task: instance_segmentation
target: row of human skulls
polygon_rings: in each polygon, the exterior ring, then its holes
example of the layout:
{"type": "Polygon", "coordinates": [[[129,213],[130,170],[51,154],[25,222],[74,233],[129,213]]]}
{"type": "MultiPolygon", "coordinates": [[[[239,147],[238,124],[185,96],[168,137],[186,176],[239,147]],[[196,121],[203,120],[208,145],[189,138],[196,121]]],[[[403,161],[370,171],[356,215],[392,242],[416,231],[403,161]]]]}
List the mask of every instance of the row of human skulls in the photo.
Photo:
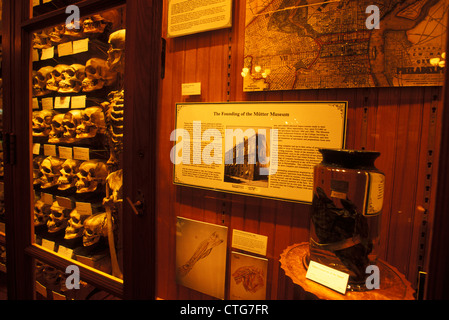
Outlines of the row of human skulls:
{"type": "Polygon", "coordinates": [[[67,65],[61,64],[54,66],[44,66],[37,71],[33,71],[32,79],[33,89],[33,95],[37,97],[49,94],[53,92],[66,93],[90,92],[101,89],[107,86],[111,86],[115,84],[117,80],[117,71],[112,71],[107,60],[96,58],[92,58],[86,62],[86,65],[78,64],[67,65]]]}
{"type": "Polygon", "coordinates": [[[116,29],[120,22],[120,17],[115,13],[110,12],[108,15],[102,14],[96,14],[89,17],[79,19],[78,21],[72,20],[70,24],[62,24],[44,29],[33,33],[33,37],[32,41],[34,49],[43,49],[69,41],[92,36],[104,33],[106,29],[116,29]]]}
{"type": "Polygon", "coordinates": [[[94,192],[106,184],[108,173],[107,167],[105,162],[97,159],[84,161],[72,159],[62,159],[51,156],[38,156],[33,159],[33,185],[39,185],[43,190],[57,186],[58,190],[67,190],[71,188],[76,188],[76,193],[83,193],[94,192]]]}
{"type": "Polygon", "coordinates": [[[79,141],[80,139],[93,138],[98,134],[102,134],[106,132],[106,122],[103,108],[98,106],[95,106],[84,109],[74,109],[64,113],[58,113],[52,109],[46,109],[39,111],[34,111],[32,115],[32,133],[33,137],[48,137],[48,142],[53,143],[73,143],[79,141]]]}
{"type": "MultiPolygon", "coordinates": [[[[52,205],[46,204],[40,199],[35,201],[34,212],[34,226],[37,227],[46,225],[49,233],[56,233],[65,230],[64,239],[71,240],[82,237],[83,237],[83,246],[91,246],[99,241],[101,237],[108,237],[107,220],[107,216],[105,212],[102,212],[91,215],[80,214],[76,208],[74,209],[66,208],[59,205],[58,201],[54,201],[52,205]]],[[[112,224],[116,223],[112,217],[112,224]]]]}

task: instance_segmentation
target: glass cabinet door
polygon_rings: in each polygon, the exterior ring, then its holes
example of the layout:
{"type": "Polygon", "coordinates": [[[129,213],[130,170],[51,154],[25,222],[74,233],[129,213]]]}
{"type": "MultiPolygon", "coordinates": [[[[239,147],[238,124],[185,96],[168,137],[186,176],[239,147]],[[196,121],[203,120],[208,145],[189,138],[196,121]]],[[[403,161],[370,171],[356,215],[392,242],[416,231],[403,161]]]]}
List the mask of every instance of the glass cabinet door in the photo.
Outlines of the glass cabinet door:
{"type": "Polygon", "coordinates": [[[30,132],[32,136],[33,182],[34,212],[30,213],[33,217],[34,225],[35,243],[63,258],[70,259],[118,280],[122,279],[123,255],[122,224],[123,142],[125,37],[125,6],[115,8],[70,21],[43,28],[32,33],[31,42],[32,69],[30,82],[32,95],[30,110],[31,115],[30,132]]]}

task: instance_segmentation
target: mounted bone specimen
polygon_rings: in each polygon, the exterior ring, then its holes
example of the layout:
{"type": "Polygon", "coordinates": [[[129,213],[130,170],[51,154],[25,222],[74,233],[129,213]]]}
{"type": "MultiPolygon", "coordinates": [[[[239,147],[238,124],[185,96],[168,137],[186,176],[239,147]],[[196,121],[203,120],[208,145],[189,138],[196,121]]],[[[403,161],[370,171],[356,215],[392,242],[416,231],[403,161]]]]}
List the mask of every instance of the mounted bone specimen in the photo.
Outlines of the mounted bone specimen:
{"type": "Polygon", "coordinates": [[[101,89],[105,86],[111,86],[116,82],[117,78],[117,72],[110,70],[106,60],[101,59],[97,58],[93,58],[87,61],[85,69],[86,77],[82,83],[83,91],[88,92],[101,89]]]}
{"type": "Polygon", "coordinates": [[[32,44],[34,49],[46,49],[51,47],[52,45],[50,37],[50,32],[53,30],[50,28],[49,28],[33,33],[33,35],[32,44]]]}
{"type": "Polygon", "coordinates": [[[45,66],[47,67],[43,67],[36,72],[34,72],[32,81],[33,85],[33,95],[36,96],[42,96],[50,93],[51,91],[47,89],[47,81],[51,79],[51,75],[54,68],[51,66],[45,66]]]}
{"type": "Polygon", "coordinates": [[[50,156],[42,160],[41,167],[41,171],[42,175],[41,180],[41,188],[46,189],[57,185],[60,174],[60,170],[62,169],[63,160],[50,156]]]}
{"type": "Polygon", "coordinates": [[[42,155],[41,156],[37,156],[33,158],[33,185],[40,185],[41,183],[41,178],[43,174],[42,175],[41,168],[41,164],[42,162],[46,157],[42,155]]]}
{"type": "Polygon", "coordinates": [[[61,78],[58,84],[59,87],[58,92],[63,93],[77,93],[81,91],[82,87],[82,82],[85,77],[85,66],[80,64],[74,64],[72,65],[63,67],[61,74],[61,78]]]}
{"type": "Polygon", "coordinates": [[[33,131],[32,135],[35,137],[47,137],[52,129],[51,125],[52,121],[52,119],[56,113],[52,110],[44,110],[40,111],[34,111],[32,115],[33,115],[32,124],[32,131],[33,131]]]}
{"type": "Polygon", "coordinates": [[[79,170],[79,167],[81,163],[80,161],[72,159],[68,159],[62,164],[62,168],[60,171],[61,175],[58,180],[58,189],[61,190],[66,190],[75,186],[77,179],[77,174],[79,170]]]}
{"type": "Polygon", "coordinates": [[[51,205],[46,204],[42,201],[40,200],[36,200],[34,206],[34,226],[37,227],[37,226],[46,225],[48,220],[49,220],[51,211],[51,205]]]}
{"type": "Polygon", "coordinates": [[[104,133],[106,129],[106,125],[103,110],[101,107],[90,107],[82,110],[82,118],[81,123],[76,129],[76,138],[82,139],[85,138],[91,138],[95,137],[99,133],[104,133]]]}
{"type": "Polygon", "coordinates": [[[125,59],[125,50],[126,30],[122,29],[112,33],[109,38],[110,49],[108,51],[108,59],[107,61],[109,66],[112,71],[116,71],[122,74],[124,73],[125,59]]]}
{"type": "Polygon", "coordinates": [[[67,208],[61,207],[58,202],[59,201],[54,201],[52,206],[51,207],[50,219],[47,222],[48,232],[51,233],[55,233],[66,228],[69,218],[70,212],[71,210],[67,208]]]}
{"type": "Polygon", "coordinates": [[[100,15],[96,14],[86,18],[83,21],[83,32],[88,35],[91,34],[102,34],[107,26],[111,23],[110,22],[100,15]]]}
{"type": "Polygon", "coordinates": [[[108,238],[107,217],[106,213],[98,213],[100,214],[93,215],[87,218],[84,222],[83,245],[87,247],[87,246],[91,246],[95,244],[99,241],[101,237],[108,238]]]}
{"type": "Polygon", "coordinates": [[[53,143],[58,143],[62,141],[63,137],[63,132],[64,134],[62,123],[64,119],[64,114],[56,114],[53,118],[51,124],[51,130],[49,134],[49,138],[48,142],[53,143]]]}
{"type": "Polygon", "coordinates": [[[63,138],[65,143],[72,143],[78,141],[78,139],[76,139],[76,128],[80,125],[81,125],[83,119],[83,115],[81,110],[72,110],[63,115],[64,116],[62,122],[63,138]]]}
{"type": "Polygon", "coordinates": [[[55,66],[53,70],[50,75],[50,79],[48,79],[46,88],[51,91],[59,91],[59,83],[62,79],[62,75],[63,71],[68,69],[70,67],[67,65],[62,64],[55,66]]]}
{"type": "Polygon", "coordinates": [[[64,239],[68,239],[69,240],[82,237],[84,232],[84,221],[90,216],[86,215],[82,215],[76,210],[78,209],[75,209],[71,211],[70,215],[70,219],[69,219],[67,228],[65,230],[65,234],[64,239]]]}
{"type": "Polygon", "coordinates": [[[78,180],[75,185],[77,188],[77,193],[93,192],[97,190],[99,186],[105,185],[106,179],[108,174],[106,164],[99,160],[90,160],[82,163],[79,168],[79,172],[77,174],[78,180]]]}
{"type": "Polygon", "coordinates": [[[107,164],[112,166],[117,165],[118,159],[123,149],[123,141],[124,119],[124,90],[119,91],[113,91],[108,95],[109,103],[104,103],[107,107],[106,115],[107,127],[107,132],[110,142],[110,157],[107,164]]]}

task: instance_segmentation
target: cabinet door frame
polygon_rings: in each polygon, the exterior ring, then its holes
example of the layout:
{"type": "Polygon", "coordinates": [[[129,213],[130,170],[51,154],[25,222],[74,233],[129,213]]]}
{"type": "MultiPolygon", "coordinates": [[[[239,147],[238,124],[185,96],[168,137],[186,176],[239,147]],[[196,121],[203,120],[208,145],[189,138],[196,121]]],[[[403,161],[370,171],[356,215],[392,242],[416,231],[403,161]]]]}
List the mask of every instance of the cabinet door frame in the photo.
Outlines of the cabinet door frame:
{"type": "MultiPolygon", "coordinates": [[[[123,281],[102,275],[95,270],[79,264],[81,279],[103,290],[125,299],[154,299],[156,290],[155,285],[156,256],[155,235],[155,175],[156,159],[154,152],[157,142],[156,131],[160,76],[160,68],[161,48],[162,1],[152,0],[84,0],[76,3],[82,16],[126,4],[126,27],[127,31],[125,77],[125,103],[126,107],[124,139],[123,218],[123,281]],[[140,215],[136,215],[131,204],[143,199],[144,205],[140,215]]],[[[5,30],[9,34],[5,37],[9,42],[4,47],[10,71],[6,72],[4,81],[10,84],[6,89],[8,104],[5,108],[6,121],[11,124],[5,128],[15,136],[14,163],[5,166],[5,189],[8,189],[7,220],[6,227],[7,241],[8,299],[34,299],[34,258],[64,270],[66,266],[78,262],[58,256],[54,253],[34,244],[32,223],[32,169],[30,116],[31,88],[31,37],[33,31],[66,20],[68,16],[63,8],[31,18],[31,0],[12,1],[6,0],[4,6],[9,12],[5,30]]]]}

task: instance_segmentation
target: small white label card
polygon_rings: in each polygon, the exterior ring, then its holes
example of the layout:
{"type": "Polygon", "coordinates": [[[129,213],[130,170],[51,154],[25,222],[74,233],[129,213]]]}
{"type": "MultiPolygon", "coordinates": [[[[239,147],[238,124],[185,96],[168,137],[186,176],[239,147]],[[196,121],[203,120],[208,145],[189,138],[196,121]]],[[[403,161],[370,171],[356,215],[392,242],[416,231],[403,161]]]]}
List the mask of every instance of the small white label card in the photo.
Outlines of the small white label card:
{"type": "Polygon", "coordinates": [[[51,194],[45,193],[41,193],[41,198],[44,203],[48,205],[52,205],[53,203],[53,195],[51,194]]]}
{"type": "Polygon", "coordinates": [[[33,7],[36,6],[40,5],[40,1],[38,0],[33,0],[33,7]]]}
{"type": "Polygon", "coordinates": [[[56,147],[55,145],[45,144],[44,145],[44,155],[47,156],[57,156],[56,151],[56,147]]]}
{"type": "Polygon", "coordinates": [[[69,96],[57,96],[59,97],[55,97],[55,101],[54,108],[57,109],[68,109],[70,106],[71,97],[69,96]]]}
{"type": "Polygon", "coordinates": [[[90,148],[73,147],[73,154],[74,152],[73,158],[77,160],[82,160],[86,161],[90,160],[89,149],[90,148]]]}
{"type": "Polygon", "coordinates": [[[33,49],[32,54],[32,60],[33,62],[38,61],[39,61],[39,53],[37,49],[33,49]]]}
{"type": "Polygon", "coordinates": [[[266,255],[267,247],[267,243],[268,237],[263,235],[256,234],[234,229],[233,228],[232,243],[232,247],[250,252],[261,255],[266,255]]]}
{"type": "Polygon", "coordinates": [[[72,42],[68,42],[58,45],[58,56],[60,57],[70,55],[74,54],[73,53],[73,49],[72,42]]]}
{"type": "Polygon", "coordinates": [[[88,46],[89,42],[89,38],[88,38],[80,40],[74,41],[73,42],[73,54],[75,54],[83,52],[87,52],[89,47],[88,46]]]}
{"type": "Polygon", "coordinates": [[[338,292],[344,294],[346,293],[347,284],[349,279],[349,274],[340,271],[329,267],[314,261],[310,261],[306,276],[307,279],[314,281],[338,292]]]}
{"type": "Polygon", "coordinates": [[[56,199],[59,205],[60,206],[64,208],[70,209],[74,208],[73,207],[71,199],[63,197],[57,196],[56,199]]]}
{"type": "Polygon", "coordinates": [[[38,98],[33,98],[32,101],[32,107],[33,111],[35,109],[39,109],[39,103],[38,98]]]}
{"type": "Polygon", "coordinates": [[[71,103],[71,108],[74,109],[84,109],[86,106],[86,96],[84,95],[80,96],[72,96],[71,103]]]}
{"type": "Polygon", "coordinates": [[[72,159],[73,157],[73,151],[71,147],[64,147],[60,146],[58,147],[59,151],[59,158],[66,159],[72,159]]]}
{"type": "Polygon", "coordinates": [[[34,155],[39,155],[40,153],[40,146],[42,146],[38,143],[34,143],[33,146],[32,150],[34,155]]]}
{"type": "Polygon", "coordinates": [[[48,240],[43,238],[42,241],[42,247],[43,247],[49,250],[54,251],[55,249],[55,242],[48,240]]]}
{"type": "Polygon", "coordinates": [[[53,109],[53,97],[48,97],[50,98],[42,98],[41,102],[42,104],[42,109],[53,109]]]}
{"type": "Polygon", "coordinates": [[[45,60],[54,58],[54,55],[55,51],[53,46],[49,48],[46,48],[42,49],[42,51],[41,60],[45,60]]]}
{"type": "MultiPolygon", "coordinates": [[[[41,295],[45,298],[47,298],[47,289],[41,284],[37,281],[35,283],[35,291],[41,295]]],[[[38,0],[37,2],[39,2],[38,0]]]]}
{"type": "Polygon", "coordinates": [[[83,215],[92,215],[92,207],[90,203],[76,202],[76,209],[78,213],[78,214],[83,215]]]}
{"type": "Polygon", "coordinates": [[[198,83],[186,83],[182,84],[182,94],[183,96],[190,95],[201,95],[201,82],[196,82],[198,83]]]}
{"type": "Polygon", "coordinates": [[[73,249],[70,249],[66,247],[60,245],[58,249],[58,254],[66,258],[71,259],[73,255],[73,249]]]}

